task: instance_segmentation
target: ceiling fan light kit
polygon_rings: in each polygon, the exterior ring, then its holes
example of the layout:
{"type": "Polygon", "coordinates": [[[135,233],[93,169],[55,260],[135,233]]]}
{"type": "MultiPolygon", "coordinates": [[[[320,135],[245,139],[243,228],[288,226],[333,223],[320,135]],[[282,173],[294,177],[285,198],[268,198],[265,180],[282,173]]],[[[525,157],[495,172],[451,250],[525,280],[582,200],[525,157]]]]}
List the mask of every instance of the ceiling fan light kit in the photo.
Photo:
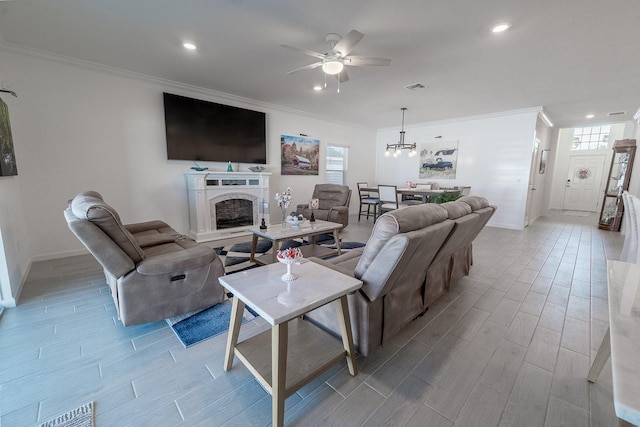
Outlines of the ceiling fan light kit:
{"type": "Polygon", "coordinates": [[[341,60],[335,58],[331,58],[326,60],[322,65],[322,69],[326,74],[331,75],[336,75],[343,71],[344,65],[341,60]]]}
{"type": "Polygon", "coordinates": [[[324,39],[329,47],[329,51],[325,53],[321,53],[306,49],[288,45],[280,45],[282,47],[319,59],[320,61],[289,71],[287,74],[289,74],[321,67],[325,75],[335,75],[339,83],[343,83],[349,80],[345,66],[386,66],[390,64],[391,59],[363,56],[348,56],[356,44],[365,36],[356,30],[352,30],[344,38],[335,33],[326,34],[324,39]]]}
{"type": "Polygon", "coordinates": [[[409,150],[408,157],[415,157],[417,154],[417,145],[415,142],[411,144],[404,142],[405,135],[404,126],[404,116],[406,108],[406,107],[401,108],[402,112],[402,125],[400,133],[400,138],[398,143],[394,144],[387,144],[385,152],[385,156],[389,157],[393,156],[395,158],[399,157],[402,153],[402,150],[409,150]]]}

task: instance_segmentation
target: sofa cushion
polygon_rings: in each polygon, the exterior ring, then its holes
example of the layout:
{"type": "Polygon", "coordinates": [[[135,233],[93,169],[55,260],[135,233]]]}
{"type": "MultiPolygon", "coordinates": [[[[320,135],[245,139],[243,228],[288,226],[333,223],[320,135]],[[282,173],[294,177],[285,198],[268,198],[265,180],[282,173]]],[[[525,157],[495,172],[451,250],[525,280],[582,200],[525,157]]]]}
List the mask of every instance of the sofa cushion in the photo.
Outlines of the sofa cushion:
{"type": "Polygon", "coordinates": [[[354,272],[356,277],[361,278],[375,258],[390,239],[397,234],[418,230],[443,221],[447,219],[447,211],[439,205],[435,204],[420,204],[386,213],[377,219],[369,239],[366,244],[359,262],[354,272]]]}
{"type": "Polygon", "coordinates": [[[472,212],[480,209],[485,208],[490,206],[488,199],[480,196],[465,196],[458,199],[457,201],[466,203],[472,208],[472,212]]]}
{"type": "Polygon", "coordinates": [[[335,206],[346,206],[349,196],[349,187],[335,184],[319,184],[314,187],[313,198],[319,199],[319,209],[328,210],[335,206]]]}
{"type": "Polygon", "coordinates": [[[463,216],[472,213],[472,209],[470,205],[466,203],[457,201],[453,201],[451,202],[447,202],[440,205],[447,211],[448,217],[449,219],[454,220],[463,216]]]}
{"type": "Polygon", "coordinates": [[[76,217],[90,221],[96,225],[106,234],[131,258],[134,263],[137,263],[144,258],[144,254],[142,250],[131,233],[122,224],[119,216],[115,210],[99,198],[89,195],[84,195],[81,193],[73,199],[71,206],[72,212],[76,217]]]}

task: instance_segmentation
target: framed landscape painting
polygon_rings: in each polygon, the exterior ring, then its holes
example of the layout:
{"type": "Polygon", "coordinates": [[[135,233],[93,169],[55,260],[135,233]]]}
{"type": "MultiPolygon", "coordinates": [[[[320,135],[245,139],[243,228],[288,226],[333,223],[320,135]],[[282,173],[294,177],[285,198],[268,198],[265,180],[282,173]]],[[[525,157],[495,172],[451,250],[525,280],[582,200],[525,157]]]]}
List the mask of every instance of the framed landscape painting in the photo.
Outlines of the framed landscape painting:
{"type": "Polygon", "coordinates": [[[17,175],[17,166],[12,138],[8,107],[6,103],[0,98],[0,176],[6,176],[17,175]]]}
{"type": "Polygon", "coordinates": [[[281,175],[319,175],[319,140],[312,139],[299,136],[293,136],[281,135],[281,175]]]}

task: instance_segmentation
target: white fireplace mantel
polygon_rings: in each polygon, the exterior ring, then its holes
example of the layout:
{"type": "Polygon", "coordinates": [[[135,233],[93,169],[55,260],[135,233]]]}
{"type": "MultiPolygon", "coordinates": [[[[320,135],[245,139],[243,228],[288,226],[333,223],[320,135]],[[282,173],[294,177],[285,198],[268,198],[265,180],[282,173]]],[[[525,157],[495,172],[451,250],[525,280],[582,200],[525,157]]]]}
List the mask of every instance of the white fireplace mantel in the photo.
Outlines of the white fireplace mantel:
{"type": "Polygon", "coordinates": [[[269,194],[269,178],[272,173],[264,172],[259,173],[249,172],[223,172],[201,171],[189,171],[185,173],[188,194],[190,226],[189,236],[199,242],[204,242],[242,236],[250,234],[245,230],[258,226],[263,218],[268,225],[270,221],[268,208],[269,194]],[[240,199],[252,201],[253,217],[253,224],[239,227],[216,229],[215,203],[230,199],[240,199]]]}

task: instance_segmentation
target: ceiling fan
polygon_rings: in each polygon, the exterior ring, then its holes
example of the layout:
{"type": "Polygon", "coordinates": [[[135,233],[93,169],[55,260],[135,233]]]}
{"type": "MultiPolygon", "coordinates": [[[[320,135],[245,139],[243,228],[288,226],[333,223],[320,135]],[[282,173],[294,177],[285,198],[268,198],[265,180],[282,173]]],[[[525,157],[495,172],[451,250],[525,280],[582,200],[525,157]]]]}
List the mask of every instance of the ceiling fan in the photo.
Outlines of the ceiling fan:
{"type": "Polygon", "coordinates": [[[364,56],[354,56],[349,54],[357,43],[364,37],[364,34],[352,29],[344,38],[335,33],[330,33],[325,36],[325,42],[329,45],[330,49],[328,53],[321,53],[305,49],[283,44],[282,47],[320,59],[320,61],[290,71],[286,74],[289,74],[321,67],[324,72],[329,75],[336,75],[339,82],[344,82],[350,79],[344,66],[388,66],[392,60],[384,58],[364,56]]]}

